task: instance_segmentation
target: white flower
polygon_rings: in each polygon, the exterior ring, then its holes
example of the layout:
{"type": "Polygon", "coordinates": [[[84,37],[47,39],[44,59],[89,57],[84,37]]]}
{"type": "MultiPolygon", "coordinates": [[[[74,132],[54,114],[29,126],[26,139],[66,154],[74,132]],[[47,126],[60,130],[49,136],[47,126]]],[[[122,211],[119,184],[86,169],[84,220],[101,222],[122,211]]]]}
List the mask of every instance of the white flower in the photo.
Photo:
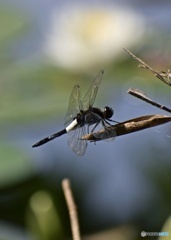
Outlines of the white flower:
{"type": "Polygon", "coordinates": [[[120,47],[124,46],[129,47],[134,44],[142,38],[144,31],[144,21],[140,16],[131,11],[115,8],[99,8],[83,8],[65,9],[65,11],[54,14],[52,18],[52,22],[50,32],[47,36],[47,40],[45,46],[45,52],[49,59],[53,60],[54,63],[62,67],[73,69],[86,68],[100,63],[100,64],[115,58],[122,51],[120,47]]]}

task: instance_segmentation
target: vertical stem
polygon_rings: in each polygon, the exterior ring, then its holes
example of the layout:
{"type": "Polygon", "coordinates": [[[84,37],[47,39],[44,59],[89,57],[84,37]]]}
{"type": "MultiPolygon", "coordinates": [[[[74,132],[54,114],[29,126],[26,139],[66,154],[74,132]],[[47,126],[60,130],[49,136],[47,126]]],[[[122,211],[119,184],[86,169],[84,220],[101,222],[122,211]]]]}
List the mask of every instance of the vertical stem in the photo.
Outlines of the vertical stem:
{"type": "Polygon", "coordinates": [[[81,240],[79,228],[79,224],[78,220],[77,209],[76,204],[75,204],[73,195],[71,187],[70,180],[68,179],[63,179],[62,182],[62,186],[68,209],[70,218],[71,228],[72,232],[73,240],[81,240]]]}

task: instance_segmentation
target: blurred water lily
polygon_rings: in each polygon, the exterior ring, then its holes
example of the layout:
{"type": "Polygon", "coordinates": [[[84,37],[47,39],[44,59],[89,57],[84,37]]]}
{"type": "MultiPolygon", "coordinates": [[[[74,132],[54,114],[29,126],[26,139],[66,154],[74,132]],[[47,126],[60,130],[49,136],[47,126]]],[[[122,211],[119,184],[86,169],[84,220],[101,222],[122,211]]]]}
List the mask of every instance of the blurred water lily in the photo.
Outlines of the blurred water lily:
{"type": "Polygon", "coordinates": [[[51,29],[47,36],[47,40],[45,46],[45,50],[49,60],[62,67],[72,69],[87,68],[87,67],[103,63],[112,59],[116,58],[121,51],[121,46],[129,46],[134,44],[141,39],[144,33],[144,18],[129,10],[109,7],[89,8],[85,8],[71,8],[61,12],[56,12],[52,17],[51,29]]]}

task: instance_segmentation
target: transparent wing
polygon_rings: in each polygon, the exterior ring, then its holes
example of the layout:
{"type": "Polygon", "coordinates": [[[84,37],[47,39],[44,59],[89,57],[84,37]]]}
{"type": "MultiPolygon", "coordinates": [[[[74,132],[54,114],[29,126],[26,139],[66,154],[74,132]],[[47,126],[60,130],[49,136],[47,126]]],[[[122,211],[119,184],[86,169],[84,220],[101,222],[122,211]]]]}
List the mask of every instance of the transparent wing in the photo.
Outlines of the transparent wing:
{"type": "Polygon", "coordinates": [[[101,70],[96,77],[92,83],[90,87],[86,93],[83,99],[83,108],[84,110],[88,110],[90,106],[91,107],[92,107],[94,103],[97,93],[99,86],[101,82],[102,77],[104,73],[104,72],[105,71],[101,70]]]}
{"type": "Polygon", "coordinates": [[[81,137],[86,133],[85,128],[85,126],[83,126],[83,127],[75,129],[76,130],[70,131],[67,133],[67,140],[69,148],[78,155],[80,156],[84,155],[85,152],[87,147],[87,141],[85,140],[81,140],[81,137]]]}
{"type": "Polygon", "coordinates": [[[72,91],[70,96],[68,108],[67,113],[65,119],[65,126],[67,126],[80,111],[80,109],[82,109],[81,95],[80,91],[80,87],[79,85],[75,85],[72,91]]]}
{"type": "Polygon", "coordinates": [[[107,142],[115,140],[116,136],[116,132],[112,127],[110,128],[111,125],[108,123],[103,121],[103,120],[98,124],[97,128],[94,129],[93,133],[94,137],[95,137],[100,140],[103,140],[107,142]],[[101,130],[105,130],[105,132],[102,131],[101,133],[101,130]]]}

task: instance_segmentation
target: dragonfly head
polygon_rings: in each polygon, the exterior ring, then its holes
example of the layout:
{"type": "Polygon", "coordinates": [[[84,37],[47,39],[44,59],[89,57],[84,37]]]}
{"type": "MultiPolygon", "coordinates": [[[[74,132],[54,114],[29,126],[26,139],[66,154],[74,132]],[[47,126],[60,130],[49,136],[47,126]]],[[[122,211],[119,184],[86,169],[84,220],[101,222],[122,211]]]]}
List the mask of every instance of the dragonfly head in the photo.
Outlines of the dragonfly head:
{"type": "Polygon", "coordinates": [[[112,117],[114,112],[113,109],[107,106],[104,108],[104,118],[107,119],[108,119],[112,117]]]}

